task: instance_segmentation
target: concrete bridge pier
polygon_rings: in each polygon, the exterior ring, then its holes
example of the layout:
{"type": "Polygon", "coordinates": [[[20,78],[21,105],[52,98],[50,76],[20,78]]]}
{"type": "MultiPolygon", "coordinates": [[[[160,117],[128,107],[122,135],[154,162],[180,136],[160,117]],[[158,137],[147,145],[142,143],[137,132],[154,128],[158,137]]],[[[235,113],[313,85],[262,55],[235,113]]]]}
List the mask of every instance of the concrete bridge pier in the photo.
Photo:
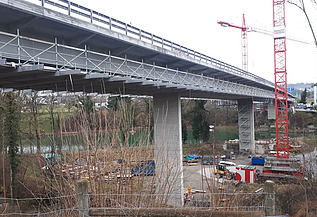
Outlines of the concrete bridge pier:
{"type": "Polygon", "coordinates": [[[276,119],[275,106],[273,103],[274,102],[268,104],[268,119],[270,120],[271,119],[275,120],[276,119]]]}
{"type": "Polygon", "coordinates": [[[239,135],[239,149],[240,153],[247,152],[254,154],[255,152],[255,142],[254,121],[254,113],[253,102],[252,98],[247,98],[249,99],[239,99],[238,102],[238,115],[239,135]]]}
{"type": "Polygon", "coordinates": [[[183,175],[182,154],[181,117],[181,100],[179,94],[167,94],[153,95],[154,121],[154,152],[156,163],[156,193],[160,194],[161,198],[160,200],[174,206],[182,206],[184,201],[183,190],[183,175]]]}

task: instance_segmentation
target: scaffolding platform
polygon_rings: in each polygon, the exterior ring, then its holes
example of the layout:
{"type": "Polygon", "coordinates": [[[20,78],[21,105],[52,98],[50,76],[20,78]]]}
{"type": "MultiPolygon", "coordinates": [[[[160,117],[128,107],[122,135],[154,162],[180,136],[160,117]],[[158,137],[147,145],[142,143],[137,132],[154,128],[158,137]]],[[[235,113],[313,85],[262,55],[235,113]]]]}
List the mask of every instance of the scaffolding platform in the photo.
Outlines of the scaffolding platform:
{"type": "Polygon", "coordinates": [[[263,173],[264,173],[285,174],[299,177],[303,177],[301,162],[299,158],[281,158],[271,157],[267,157],[263,168],[263,173]]]}

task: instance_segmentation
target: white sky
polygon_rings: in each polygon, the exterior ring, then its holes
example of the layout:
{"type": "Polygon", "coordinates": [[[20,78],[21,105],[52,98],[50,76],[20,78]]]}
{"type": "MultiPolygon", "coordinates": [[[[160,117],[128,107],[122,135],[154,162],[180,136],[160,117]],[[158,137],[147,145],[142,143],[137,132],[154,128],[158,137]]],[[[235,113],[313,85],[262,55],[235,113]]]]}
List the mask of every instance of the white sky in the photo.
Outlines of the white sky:
{"type": "MultiPolygon", "coordinates": [[[[129,23],[136,27],[154,34],[232,65],[242,68],[241,45],[241,30],[229,27],[225,28],[216,23],[218,21],[226,21],[240,26],[242,23],[242,14],[245,14],[247,26],[263,29],[272,30],[272,11],[273,5],[272,0],[168,0],[153,1],[144,0],[71,0],[74,2],[97,11],[124,22],[129,23]]],[[[288,40],[287,45],[287,61],[288,83],[311,82],[317,83],[317,49],[313,43],[313,38],[303,13],[299,9],[292,5],[287,4],[286,9],[287,36],[310,42],[310,44],[306,44],[288,40]]],[[[273,54],[273,37],[253,32],[248,33],[249,57],[249,71],[271,81],[274,81],[273,54]]],[[[314,27],[317,35],[317,6],[313,6],[309,0],[306,0],[314,27]]]]}

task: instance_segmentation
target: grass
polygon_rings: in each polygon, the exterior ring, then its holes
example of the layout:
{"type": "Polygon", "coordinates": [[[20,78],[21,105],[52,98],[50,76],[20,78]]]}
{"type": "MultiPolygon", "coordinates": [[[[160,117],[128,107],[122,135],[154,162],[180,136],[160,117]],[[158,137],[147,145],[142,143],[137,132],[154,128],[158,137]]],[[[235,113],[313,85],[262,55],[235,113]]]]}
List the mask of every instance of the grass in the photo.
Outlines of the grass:
{"type": "MultiPolygon", "coordinates": [[[[238,130],[236,126],[217,126],[215,132],[214,137],[215,135],[215,141],[222,141],[231,140],[239,138],[239,135],[238,130]]],[[[187,132],[187,139],[186,143],[189,144],[202,143],[200,142],[195,140],[193,137],[192,129],[188,129],[187,132]]],[[[210,135],[208,142],[212,142],[213,140],[213,135],[211,132],[210,135]]]]}

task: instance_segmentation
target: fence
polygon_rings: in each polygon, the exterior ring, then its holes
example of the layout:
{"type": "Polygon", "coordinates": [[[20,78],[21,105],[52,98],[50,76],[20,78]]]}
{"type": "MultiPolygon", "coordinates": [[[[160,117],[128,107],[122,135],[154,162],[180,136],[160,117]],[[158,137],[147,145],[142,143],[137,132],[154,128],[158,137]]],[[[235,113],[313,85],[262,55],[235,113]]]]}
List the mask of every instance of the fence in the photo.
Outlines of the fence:
{"type": "Polygon", "coordinates": [[[263,216],[264,214],[273,216],[275,213],[275,204],[274,183],[270,181],[265,182],[265,193],[224,193],[202,194],[199,201],[193,199],[185,201],[184,207],[176,207],[170,206],[167,202],[170,195],[158,194],[88,194],[88,181],[84,179],[77,181],[76,194],[57,197],[43,198],[28,198],[22,199],[0,198],[0,202],[5,201],[15,205],[16,210],[20,210],[19,212],[10,212],[5,209],[0,214],[0,216],[43,216],[48,217],[59,216],[61,217],[76,216],[84,217],[89,216],[198,216],[230,216],[263,216]],[[26,201],[34,201],[39,204],[46,201],[49,206],[46,210],[37,207],[37,211],[25,213],[21,212],[21,208],[26,201]],[[65,205],[65,199],[69,202],[65,205]]]}

